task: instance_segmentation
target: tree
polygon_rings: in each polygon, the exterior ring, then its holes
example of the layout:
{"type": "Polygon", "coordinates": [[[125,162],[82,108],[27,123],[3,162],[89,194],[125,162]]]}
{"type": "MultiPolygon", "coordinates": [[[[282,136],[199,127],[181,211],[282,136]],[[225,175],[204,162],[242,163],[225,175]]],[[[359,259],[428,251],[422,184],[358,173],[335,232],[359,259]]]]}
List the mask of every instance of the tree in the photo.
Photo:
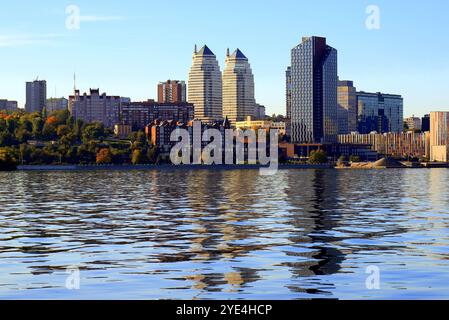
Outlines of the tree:
{"type": "Polygon", "coordinates": [[[51,122],[47,121],[44,125],[42,132],[42,136],[46,141],[50,141],[55,139],[56,137],[56,129],[55,125],[51,122]]]}
{"type": "Polygon", "coordinates": [[[159,155],[159,148],[156,146],[152,146],[152,147],[148,149],[147,153],[147,157],[150,163],[155,164],[157,163],[159,155]]]}
{"type": "Polygon", "coordinates": [[[59,125],[57,128],[56,133],[57,131],[57,136],[60,137],[67,135],[72,131],[68,125],[59,125]]]}
{"type": "Polygon", "coordinates": [[[132,154],[132,158],[131,160],[132,164],[136,165],[139,164],[143,164],[147,162],[147,159],[145,155],[142,151],[143,150],[138,149],[134,149],[132,154]]]}
{"type": "Polygon", "coordinates": [[[0,171],[11,171],[16,169],[17,165],[17,161],[11,148],[0,148],[0,171]]]}
{"type": "Polygon", "coordinates": [[[345,163],[347,160],[345,156],[341,156],[338,160],[337,162],[337,166],[339,167],[343,167],[345,164],[345,163]]]}
{"type": "Polygon", "coordinates": [[[111,164],[112,162],[112,156],[111,152],[109,148],[103,148],[99,150],[96,156],[96,163],[99,164],[111,164]]]}
{"type": "Polygon", "coordinates": [[[82,139],[84,142],[94,140],[103,140],[105,136],[105,129],[103,124],[101,123],[94,123],[85,126],[82,131],[82,139]]]}
{"type": "Polygon", "coordinates": [[[321,150],[316,150],[318,151],[312,151],[310,154],[309,159],[309,163],[312,164],[324,164],[328,162],[328,158],[326,152],[325,152],[321,150]]]}

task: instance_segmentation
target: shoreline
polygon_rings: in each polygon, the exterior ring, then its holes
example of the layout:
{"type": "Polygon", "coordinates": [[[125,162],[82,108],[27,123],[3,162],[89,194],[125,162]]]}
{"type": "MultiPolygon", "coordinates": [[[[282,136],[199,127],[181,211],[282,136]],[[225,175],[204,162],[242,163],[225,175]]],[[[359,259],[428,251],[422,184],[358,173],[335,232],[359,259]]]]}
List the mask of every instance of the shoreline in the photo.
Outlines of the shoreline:
{"type": "MultiPolygon", "coordinates": [[[[262,168],[267,168],[267,166],[257,165],[173,165],[166,164],[162,165],[23,165],[17,166],[17,169],[12,171],[80,171],[183,171],[196,170],[221,171],[244,170],[258,170],[262,168]]],[[[278,165],[278,170],[311,170],[316,169],[331,170],[371,170],[394,169],[420,169],[443,168],[448,168],[448,166],[428,166],[410,167],[406,166],[402,167],[369,167],[365,168],[361,167],[339,167],[329,164],[318,165],[306,164],[299,164],[295,165],[291,164],[278,165]]]]}

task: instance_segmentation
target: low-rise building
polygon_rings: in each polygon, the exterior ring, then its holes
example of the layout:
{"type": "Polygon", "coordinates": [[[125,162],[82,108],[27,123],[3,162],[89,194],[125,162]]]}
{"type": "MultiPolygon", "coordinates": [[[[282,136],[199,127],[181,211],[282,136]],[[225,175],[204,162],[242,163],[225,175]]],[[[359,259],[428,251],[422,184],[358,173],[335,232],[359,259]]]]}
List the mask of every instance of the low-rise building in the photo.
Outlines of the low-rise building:
{"type": "Polygon", "coordinates": [[[63,110],[67,110],[68,108],[68,101],[66,98],[62,97],[63,98],[51,98],[47,99],[46,106],[45,105],[47,113],[51,113],[57,111],[63,110]]]}
{"type": "Polygon", "coordinates": [[[406,118],[405,121],[409,130],[414,131],[421,131],[422,129],[422,125],[421,118],[413,116],[412,117],[406,118]]]}
{"type": "Polygon", "coordinates": [[[272,130],[277,130],[279,131],[279,135],[285,135],[286,133],[286,123],[281,121],[282,122],[275,122],[267,120],[254,120],[250,117],[247,117],[246,121],[236,122],[235,126],[237,130],[238,129],[244,130],[251,129],[256,130],[263,129],[267,131],[272,130]]]}
{"type": "Polygon", "coordinates": [[[425,159],[429,157],[430,150],[428,140],[428,133],[420,133],[409,132],[405,133],[388,133],[380,134],[376,133],[366,134],[358,134],[338,135],[338,142],[344,144],[359,144],[370,145],[372,150],[377,152],[381,155],[407,159],[408,158],[414,158],[425,159]]]}

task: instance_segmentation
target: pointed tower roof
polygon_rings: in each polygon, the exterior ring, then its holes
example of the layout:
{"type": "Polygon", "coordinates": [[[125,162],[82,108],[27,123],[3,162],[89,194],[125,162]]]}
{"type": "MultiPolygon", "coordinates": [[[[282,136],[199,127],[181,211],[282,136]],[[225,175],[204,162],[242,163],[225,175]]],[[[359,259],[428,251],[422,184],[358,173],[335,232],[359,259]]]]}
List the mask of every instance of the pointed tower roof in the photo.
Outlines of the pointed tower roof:
{"type": "Polygon", "coordinates": [[[241,50],[237,48],[231,56],[231,58],[242,59],[247,59],[247,57],[243,54],[241,50]]]}
{"type": "Polygon", "coordinates": [[[215,56],[213,52],[207,47],[207,45],[203,46],[205,47],[202,47],[198,53],[200,55],[210,55],[215,56]]]}

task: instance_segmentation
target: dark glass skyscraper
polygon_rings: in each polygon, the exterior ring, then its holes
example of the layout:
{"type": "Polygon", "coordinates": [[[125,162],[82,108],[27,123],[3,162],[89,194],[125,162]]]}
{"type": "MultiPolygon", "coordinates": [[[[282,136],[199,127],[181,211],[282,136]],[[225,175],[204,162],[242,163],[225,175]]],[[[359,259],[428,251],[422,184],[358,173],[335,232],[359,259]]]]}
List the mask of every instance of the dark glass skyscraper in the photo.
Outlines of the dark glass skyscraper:
{"type": "Polygon", "coordinates": [[[307,37],[302,39],[302,43],[292,49],[291,82],[291,96],[292,94],[291,110],[292,142],[297,143],[318,143],[335,142],[337,137],[337,89],[338,85],[337,62],[337,50],[327,45],[325,38],[317,37],[307,37]]]}

